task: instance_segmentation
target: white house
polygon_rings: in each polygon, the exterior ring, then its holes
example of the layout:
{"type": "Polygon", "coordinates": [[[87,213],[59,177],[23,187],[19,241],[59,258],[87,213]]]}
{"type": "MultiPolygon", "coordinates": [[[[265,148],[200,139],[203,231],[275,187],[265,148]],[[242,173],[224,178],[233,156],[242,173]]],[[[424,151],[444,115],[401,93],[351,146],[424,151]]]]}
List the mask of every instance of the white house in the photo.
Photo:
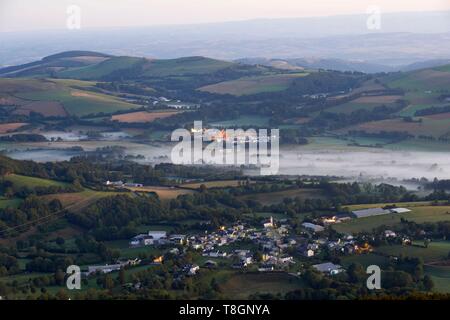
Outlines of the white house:
{"type": "Polygon", "coordinates": [[[394,238],[396,237],[396,233],[390,230],[385,230],[385,232],[384,233],[386,238],[392,237],[394,238]]]}
{"type": "Polygon", "coordinates": [[[185,272],[189,275],[195,275],[200,268],[198,265],[194,264],[190,265],[186,265],[184,268],[185,272]]]}
{"type": "Polygon", "coordinates": [[[312,249],[308,249],[301,251],[301,254],[306,257],[313,257],[315,253],[314,252],[312,249]]]}

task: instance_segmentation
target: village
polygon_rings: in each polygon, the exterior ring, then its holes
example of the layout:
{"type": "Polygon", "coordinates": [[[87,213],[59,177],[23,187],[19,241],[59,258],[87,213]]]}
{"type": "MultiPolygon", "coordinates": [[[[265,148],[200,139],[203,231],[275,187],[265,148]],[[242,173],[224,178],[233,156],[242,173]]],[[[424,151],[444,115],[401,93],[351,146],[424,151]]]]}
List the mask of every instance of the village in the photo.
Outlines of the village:
{"type": "MultiPolygon", "coordinates": [[[[341,273],[346,270],[342,266],[325,259],[325,252],[338,256],[366,254],[372,252],[373,248],[365,238],[357,238],[350,234],[342,235],[333,239],[327,236],[327,229],[331,224],[340,223],[353,219],[362,219],[372,216],[410,212],[409,208],[394,208],[374,208],[359,210],[346,214],[322,217],[311,222],[302,222],[300,233],[295,233],[287,219],[277,220],[271,217],[258,226],[250,226],[244,223],[236,223],[229,226],[221,226],[217,231],[199,233],[190,235],[180,234],[170,234],[165,231],[152,231],[134,236],[129,242],[130,248],[134,248],[152,246],[165,248],[167,253],[177,256],[182,256],[188,249],[200,253],[203,262],[184,265],[178,277],[193,277],[203,268],[208,269],[216,269],[220,266],[243,271],[260,272],[285,272],[299,277],[306,268],[311,267],[324,274],[331,276],[341,273]]],[[[106,273],[120,270],[121,268],[139,265],[142,261],[135,259],[126,261],[118,261],[115,265],[89,266],[86,276],[99,272],[106,273]]],[[[380,236],[385,239],[391,240],[395,239],[405,245],[411,245],[411,239],[398,234],[391,230],[386,229],[380,236]]],[[[164,264],[164,254],[153,259],[152,264],[164,264]]]]}

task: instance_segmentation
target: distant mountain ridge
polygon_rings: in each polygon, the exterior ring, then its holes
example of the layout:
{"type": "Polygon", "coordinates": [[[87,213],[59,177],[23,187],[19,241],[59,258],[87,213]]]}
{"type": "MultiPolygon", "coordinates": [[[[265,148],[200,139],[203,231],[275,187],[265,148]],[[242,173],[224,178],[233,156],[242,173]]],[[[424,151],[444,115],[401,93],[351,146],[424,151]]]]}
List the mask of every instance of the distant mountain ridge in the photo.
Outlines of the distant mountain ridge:
{"type": "Polygon", "coordinates": [[[192,25],[156,26],[125,28],[84,29],[74,32],[66,30],[25,33],[2,33],[2,49],[0,53],[0,60],[3,65],[15,65],[34,61],[55,52],[84,49],[112,54],[118,56],[141,56],[165,59],[187,56],[206,56],[224,60],[231,60],[252,57],[291,59],[302,57],[320,57],[346,60],[365,61],[376,64],[398,66],[433,59],[445,59],[450,57],[450,11],[443,12],[421,12],[381,13],[381,29],[371,30],[367,28],[368,14],[322,17],[278,19],[261,19],[192,25]]]}
{"type": "Polygon", "coordinates": [[[396,67],[364,61],[357,61],[328,58],[300,58],[286,59],[252,58],[244,58],[235,60],[235,62],[246,64],[270,66],[272,67],[289,70],[302,69],[320,69],[342,71],[353,71],[367,73],[394,72],[399,71],[412,71],[421,69],[437,67],[440,66],[450,64],[450,59],[436,59],[423,61],[396,67]]]}

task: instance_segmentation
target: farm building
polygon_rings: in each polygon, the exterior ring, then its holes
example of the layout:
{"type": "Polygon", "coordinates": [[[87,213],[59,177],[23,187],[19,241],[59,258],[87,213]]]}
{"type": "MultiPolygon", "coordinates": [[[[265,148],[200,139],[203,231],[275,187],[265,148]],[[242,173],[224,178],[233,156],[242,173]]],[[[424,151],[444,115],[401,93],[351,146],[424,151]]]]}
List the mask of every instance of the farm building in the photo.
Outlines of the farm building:
{"type": "Polygon", "coordinates": [[[343,271],[342,267],[340,265],[336,265],[330,262],[326,262],[328,263],[325,263],[313,265],[313,269],[314,268],[318,271],[323,273],[327,273],[331,275],[334,275],[339,273],[343,271]]]}
{"type": "Polygon", "coordinates": [[[171,235],[169,239],[170,241],[171,242],[175,244],[184,244],[186,240],[186,235],[185,235],[173,234],[175,235],[171,235]]]}
{"type": "Polygon", "coordinates": [[[371,209],[367,209],[352,211],[352,213],[358,218],[362,218],[366,217],[382,215],[389,214],[390,212],[390,210],[386,210],[381,208],[369,208],[371,209]]]}
{"type": "Polygon", "coordinates": [[[129,244],[133,247],[140,246],[144,246],[153,245],[154,243],[154,238],[145,234],[139,234],[131,239],[129,244]]]}
{"type": "Polygon", "coordinates": [[[105,273],[109,273],[115,271],[117,271],[126,266],[133,266],[138,265],[142,262],[140,260],[136,258],[136,259],[124,261],[119,261],[118,260],[116,264],[107,265],[109,264],[104,265],[88,266],[88,270],[86,274],[87,275],[89,275],[98,272],[105,273]]]}
{"type": "Polygon", "coordinates": [[[155,240],[159,240],[163,238],[166,238],[167,236],[167,235],[166,231],[149,231],[148,234],[150,236],[155,240]]]}
{"type": "Polygon", "coordinates": [[[393,213],[404,213],[411,212],[411,210],[406,208],[393,208],[389,210],[393,213]]]}
{"type": "Polygon", "coordinates": [[[162,244],[166,238],[167,236],[166,231],[149,231],[148,234],[140,234],[132,238],[129,243],[131,247],[141,246],[145,246],[158,244],[162,244]]]}
{"type": "Polygon", "coordinates": [[[124,186],[127,187],[143,187],[143,184],[137,183],[125,183],[124,186]]]}
{"type": "Polygon", "coordinates": [[[123,186],[124,182],[123,184],[123,181],[111,181],[107,180],[105,183],[105,185],[110,186],[123,186]]]}
{"type": "Polygon", "coordinates": [[[302,226],[306,229],[310,230],[314,232],[320,232],[324,231],[324,227],[319,225],[314,224],[307,222],[303,223],[302,222],[302,226]]]}

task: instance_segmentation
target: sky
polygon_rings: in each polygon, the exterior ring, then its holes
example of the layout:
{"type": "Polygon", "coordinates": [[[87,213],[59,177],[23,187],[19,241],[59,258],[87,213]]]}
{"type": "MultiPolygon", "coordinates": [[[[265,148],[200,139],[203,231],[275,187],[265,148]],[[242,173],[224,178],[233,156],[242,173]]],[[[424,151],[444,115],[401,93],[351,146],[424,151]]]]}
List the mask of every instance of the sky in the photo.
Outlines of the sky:
{"type": "Polygon", "coordinates": [[[139,26],[206,23],[265,18],[283,18],[338,15],[347,14],[366,14],[368,7],[375,6],[383,12],[439,11],[450,10],[450,0],[0,0],[0,32],[28,31],[46,29],[65,29],[70,16],[67,12],[68,6],[75,5],[80,9],[80,27],[85,28],[139,26]]]}

